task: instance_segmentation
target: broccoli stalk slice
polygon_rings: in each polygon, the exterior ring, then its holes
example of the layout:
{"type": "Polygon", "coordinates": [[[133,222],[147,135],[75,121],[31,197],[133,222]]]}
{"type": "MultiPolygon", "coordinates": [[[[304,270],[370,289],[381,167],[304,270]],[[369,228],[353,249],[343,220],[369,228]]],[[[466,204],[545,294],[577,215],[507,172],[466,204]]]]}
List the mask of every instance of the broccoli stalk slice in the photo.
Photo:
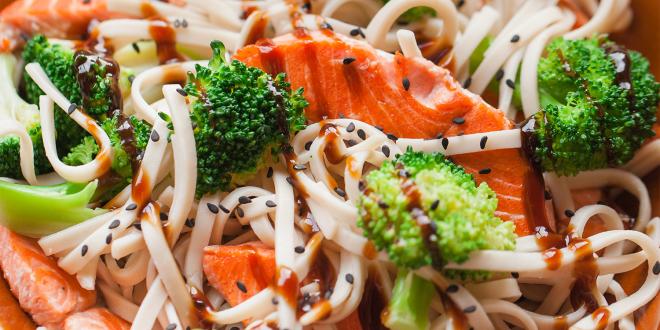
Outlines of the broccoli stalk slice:
{"type": "Polygon", "coordinates": [[[96,181],[87,184],[67,183],[51,186],[32,186],[0,181],[0,208],[0,220],[4,226],[15,232],[32,237],[39,237],[56,232],[106,212],[102,209],[92,209],[87,207],[94,194],[97,187],[96,181]]]}
{"type": "Polygon", "coordinates": [[[388,328],[394,330],[423,330],[429,328],[429,319],[428,315],[432,299],[436,293],[433,283],[416,275],[412,271],[404,269],[399,269],[392,294],[384,320],[384,325],[388,328]]]}

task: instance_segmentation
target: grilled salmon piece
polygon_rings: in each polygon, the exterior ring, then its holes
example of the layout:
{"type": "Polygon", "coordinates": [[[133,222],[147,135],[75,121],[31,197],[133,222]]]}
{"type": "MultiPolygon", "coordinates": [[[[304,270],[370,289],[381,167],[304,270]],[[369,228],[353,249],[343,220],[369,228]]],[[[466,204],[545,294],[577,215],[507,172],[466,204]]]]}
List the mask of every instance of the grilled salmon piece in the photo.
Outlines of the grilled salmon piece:
{"type": "Polygon", "coordinates": [[[0,226],[0,266],[12,292],[17,298],[21,307],[28,313],[37,324],[48,327],[59,328],[63,322],[70,314],[88,309],[96,303],[96,292],[82,289],[76,279],[58,267],[54,260],[46,256],[34,241],[16,234],[5,228],[0,226]]]}
{"type": "MultiPolygon", "coordinates": [[[[360,120],[383,128],[385,132],[401,137],[414,138],[433,138],[440,135],[447,136],[510,129],[514,125],[506,119],[502,112],[490,106],[478,96],[466,90],[452,77],[450,72],[422,58],[407,58],[399,54],[392,55],[375,49],[367,44],[335,34],[328,30],[309,32],[298,30],[293,33],[270,40],[262,40],[237,52],[235,58],[251,66],[258,67],[271,74],[285,72],[293,88],[303,87],[305,96],[310,103],[306,114],[311,121],[343,116],[360,120]]],[[[519,149],[509,149],[453,156],[454,160],[475,176],[478,183],[485,182],[496,192],[499,200],[497,216],[505,220],[514,221],[518,235],[531,234],[535,225],[548,225],[532,223],[532,219],[546,219],[543,204],[543,184],[519,149]]]]}
{"type": "Polygon", "coordinates": [[[274,250],[261,243],[247,243],[242,245],[232,246],[210,246],[205,248],[203,260],[203,270],[210,284],[222,294],[231,306],[236,306],[262,290],[271,284],[275,274],[275,257],[274,250]]]}
{"type": "Polygon", "coordinates": [[[71,315],[64,321],[64,330],[126,330],[130,329],[130,324],[117,316],[105,308],[94,308],[89,310],[71,315]]]}
{"type": "Polygon", "coordinates": [[[35,329],[35,325],[24,312],[20,307],[14,296],[12,295],[4,278],[0,277],[0,329],[24,330],[35,329]]]}

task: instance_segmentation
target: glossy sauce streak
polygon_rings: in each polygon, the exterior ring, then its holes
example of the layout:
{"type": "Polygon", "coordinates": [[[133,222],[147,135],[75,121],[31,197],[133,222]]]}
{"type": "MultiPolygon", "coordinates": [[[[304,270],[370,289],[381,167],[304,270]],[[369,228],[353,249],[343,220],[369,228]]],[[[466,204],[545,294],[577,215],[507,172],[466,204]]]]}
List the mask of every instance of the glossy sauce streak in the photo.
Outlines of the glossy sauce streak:
{"type": "Polygon", "coordinates": [[[213,329],[213,322],[204,321],[210,316],[210,312],[213,310],[213,306],[203,292],[195,287],[191,287],[190,291],[193,301],[192,311],[191,315],[196,315],[200,322],[200,327],[203,329],[213,329]]]}
{"type": "Polygon", "coordinates": [[[592,319],[596,322],[596,328],[594,329],[600,330],[605,329],[607,326],[609,322],[609,318],[611,313],[606,307],[598,307],[591,315],[592,319]]]}
{"type": "Polygon", "coordinates": [[[631,73],[632,65],[628,51],[624,47],[614,44],[607,44],[601,46],[605,53],[609,56],[613,63],[616,71],[614,83],[628,92],[627,94],[630,110],[635,113],[636,109],[636,98],[632,81],[631,73]]]}
{"type": "Polygon", "coordinates": [[[268,23],[268,19],[267,16],[263,16],[252,26],[247,36],[246,40],[245,45],[253,44],[265,37],[266,28],[268,23]]]}
{"type": "Polygon", "coordinates": [[[327,160],[332,164],[338,164],[342,162],[345,158],[341,153],[339,149],[339,143],[343,143],[340,138],[340,136],[336,126],[330,123],[326,123],[328,124],[323,124],[319,133],[319,137],[324,138],[326,143],[323,151],[327,160]]]}
{"type": "Polygon", "coordinates": [[[278,295],[283,298],[285,303],[294,308],[297,306],[298,286],[299,281],[295,272],[287,267],[279,266],[277,270],[275,277],[275,290],[278,295]]]}
{"type": "Polygon", "coordinates": [[[551,248],[546,250],[542,252],[542,257],[546,264],[547,269],[552,270],[556,270],[560,268],[561,266],[561,259],[562,255],[561,250],[554,247],[551,248]]]}
{"type": "Polygon", "coordinates": [[[150,178],[147,172],[146,173],[141,167],[134,176],[132,182],[132,188],[131,195],[132,199],[138,206],[138,208],[142,208],[147,202],[150,198],[151,194],[150,183],[150,178]]]}
{"type": "Polygon", "coordinates": [[[388,329],[384,326],[382,321],[388,317],[387,308],[387,298],[383,295],[384,289],[382,284],[379,280],[379,276],[371,269],[365,284],[365,287],[362,298],[357,310],[361,324],[363,329],[380,330],[384,330],[388,329]]]}
{"type": "Polygon", "coordinates": [[[562,316],[558,316],[554,317],[553,328],[553,330],[566,330],[570,327],[568,327],[567,317],[563,315],[562,316]]]}
{"type": "Polygon", "coordinates": [[[574,252],[576,256],[573,269],[573,275],[575,282],[571,291],[571,301],[574,307],[578,308],[581,304],[585,304],[588,311],[593,311],[598,308],[598,304],[592,292],[596,289],[596,282],[599,271],[596,261],[593,255],[593,250],[590,241],[587,239],[577,237],[570,234],[568,236],[569,241],[568,245],[568,249],[574,252]]]}
{"type": "Polygon", "coordinates": [[[142,2],[140,8],[143,16],[151,21],[149,25],[149,34],[156,44],[157,54],[159,59],[159,63],[163,64],[176,62],[180,62],[184,60],[183,56],[179,54],[176,48],[176,32],[169,23],[166,18],[160,15],[156,8],[148,2],[142,2]]]}
{"type": "Polygon", "coordinates": [[[452,321],[453,329],[457,329],[465,330],[469,329],[469,324],[466,316],[446,294],[442,293],[440,295],[443,304],[448,314],[452,321]]]}
{"type": "Polygon", "coordinates": [[[178,65],[174,65],[170,66],[163,66],[163,76],[162,80],[164,84],[178,84],[185,87],[187,80],[187,73],[178,65]]]}

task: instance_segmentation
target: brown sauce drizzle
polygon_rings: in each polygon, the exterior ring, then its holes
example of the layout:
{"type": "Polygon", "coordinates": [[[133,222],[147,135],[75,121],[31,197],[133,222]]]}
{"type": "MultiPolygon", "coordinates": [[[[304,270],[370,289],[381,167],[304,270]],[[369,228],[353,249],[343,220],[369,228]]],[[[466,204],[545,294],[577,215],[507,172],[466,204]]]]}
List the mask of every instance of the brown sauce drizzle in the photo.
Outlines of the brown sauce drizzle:
{"type": "Polygon", "coordinates": [[[568,248],[575,253],[576,257],[573,269],[573,274],[575,281],[571,293],[571,301],[574,307],[578,308],[580,304],[584,303],[589,311],[598,309],[598,304],[592,292],[596,287],[596,282],[599,272],[597,264],[593,255],[593,251],[589,239],[580,238],[569,234],[569,240],[568,248]]]}
{"type": "Polygon", "coordinates": [[[385,295],[383,295],[384,290],[375,272],[370,269],[370,274],[366,280],[365,287],[362,298],[357,310],[361,324],[363,329],[382,330],[388,329],[381,323],[382,319],[387,317],[386,313],[387,299],[385,295]]]}
{"type": "Polygon", "coordinates": [[[469,329],[469,324],[466,316],[451,299],[445,294],[441,292],[440,297],[444,307],[452,321],[453,328],[456,329],[465,329],[465,330],[469,329]]]}
{"type": "Polygon", "coordinates": [[[163,79],[162,79],[165,84],[178,84],[182,86],[185,86],[187,82],[187,74],[182,68],[177,65],[172,66],[164,66],[163,69],[163,79]]]}
{"type": "Polygon", "coordinates": [[[566,330],[569,328],[567,318],[565,315],[560,315],[562,316],[558,316],[554,317],[553,328],[553,330],[566,330]]]}
{"type": "Polygon", "coordinates": [[[162,16],[155,7],[148,2],[142,2],[140,8],[142,15],[146,18],[151,21],[149,25],[149,34],[156,44],[156,49],[160,64],[179,62],[184,60],[184,57],[176,50],[176,32],[172,26],[169,23],[166,18],[162,16]]]}
{"type": "MultiPolygon", "coordinates": [[[[521,148],[524,153],[531,162],[535,171],[542,173],[541,161],[536,154],[536,150],[543,142],[548,150],[552,150],[552,146],[553,144],[551,132],[547,132],[545,141],[539,141],[536,131],[540,128],[537,120],[545,121],[545,113],[541,111],[536,114],[528,118],[524,121],[518,124],[517,126],[521,131],[521,148]]],[[[554,156],[550,151],[547,156],[552,157],[554,156]]]]}
{"type": "Polygon", "coordinates": [[[133,201],[137,204],[139,208],[143,207],[150,199],[151,194],[150,183],[151,178],[141,167],[134,176],[132,181],[132,185],[131,196],[133,201]]]}
{"type": "Polygon", "coordinates": [[[268,23],[268,19],[265,15],[259,19],[251,28],[246,38],[245,45],[253,44],[265,37],[266,28],[268,23]]]}
{"type": "Polygon", "coordinates": [[[611,313],[607,307],[598,307],[591,315],[592,319],[596,322],[596,328],[594,329],[600,330],[605,329],[609,322],[609,318],[611,313]]]}
{"type": "Polygon", "coordinates": [[[298,284],[299,282],[296,273],[292,270],[283,266],[279,266],[276,272],[274,284],[275,284],[275,291],[278,295],[284,299],[284,303],[287,303],[290,307],[296,308],[297,304],[297,298],[299,289],[298,284]]]}
{"type": "Polygon", "coordinates": [[[561,266],[561,260],[562,254],[560,249],[553,247],[544,251],[543,250],[542,256],[544,261],[545,261],[547,269],[552,270],[556,270],[560,268],[561,266]]]}
{"type": "Polygon", "coordinates": [[[323,124],[319,133],[319,137],[324,137],[326,144],[323,151],[327,160],[332,164],[338,164],[342,162],[345,158],[341,153],[339,149],[339,143],[343,143],[340,138],[340,136],[336,126],[330,123],[325,123],[327,124],[323,124]]]}
{"type": "Polygon", "coordinates": [[[524,181],[524,193],[526,214],[528,214],[528,223],[534,228],[544,227],[547,228],[552,228],[545,204],[545,191],[544,180],[541,172],[534,165],[527,174],[524,181]]]}
{"type": "Polygon", "coordinates": [[[213,309],[212,305],[206,296],[203,291],[195,287],[190,287],[190,293],[193,300],[192,312],[191,314],[197,316],[197,319],[201,320],[199,325],[202,329],[206,329],[208,330],[213,329],[213,323],[205,320],[210,317],[210,313],[213,309]]]}
{"type": "Polygon", "coordinates": [[[611,43],[600,46],[611,59],[616,71],[614,83],[627,91],[627,96],[629,103],[629,107],[632,112],[636,112],[636,98],[631,75],[632,63],[627,49],[622,46],[612,43],[611,43]]]}

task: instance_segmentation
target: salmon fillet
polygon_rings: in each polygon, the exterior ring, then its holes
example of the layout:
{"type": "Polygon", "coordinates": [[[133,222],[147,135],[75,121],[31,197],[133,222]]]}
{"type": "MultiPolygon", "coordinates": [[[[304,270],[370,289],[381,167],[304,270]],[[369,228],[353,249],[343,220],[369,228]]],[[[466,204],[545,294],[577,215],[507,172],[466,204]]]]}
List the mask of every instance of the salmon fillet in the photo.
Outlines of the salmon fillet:
{"type": "Polygon", "coordinates": [[[129,330],[131,325],[105,308],[94,308],[89,310],[71,315],[64,321],[64,330],[129,330]]]}
{"type": "Polygon", "coordinates": [[[48,327],[59,328],[68,315],[80,311],[86,310],[95,304],[96,300],[95,292],[82,289],[75,278],[59,268],[54,260],[46,256],[34,241],[16,234],[5,228],[0,226],[0,266],[12,292],[18,299],[20,306],[30,315],[37,324],[48,327]]]}
{"type": "Polygon", "coordinates": [[[35,325],[33,323],[19,306],[17,301],[10,291],[4,279],[0,276],[0,329],[24,330],[35,329],[35,325]]]}
{"type": "MultiPolygon", "coordinates": [[[[452,77],[450,72],[422,58],[407,58],[399,54],[392,55],[375,49],[366,43],[344,37],[327,30],[308,32],[298,30],[293,33],[270,40],[262,40],[237,52],[234,57],[250,66],[258,67],[271,74],[285,72],[293,89],[303,87],[305,96],[310,103],[305,113],[311,121],[319,121],[324,118],[337,118],[341,116],[357,119],[383,128],[384,132],[407,138],[433,138],[440,135],[449,136],[509,129],[513,127],[502,112],[490,106],[478,96],[466,90],[452,77]]],[[[509,149],[454,156],[452,158],[474,176],[478,183],[485,182],[496,192],[499,200],[496,215],[505,220],[514,222],[519,235],[531,234],[536,225],[547,225],[543,203],[543,185],[528,161],[519,149],[509,149]],[[489,174],[478,174],[482,169],[489,174]]]]}

